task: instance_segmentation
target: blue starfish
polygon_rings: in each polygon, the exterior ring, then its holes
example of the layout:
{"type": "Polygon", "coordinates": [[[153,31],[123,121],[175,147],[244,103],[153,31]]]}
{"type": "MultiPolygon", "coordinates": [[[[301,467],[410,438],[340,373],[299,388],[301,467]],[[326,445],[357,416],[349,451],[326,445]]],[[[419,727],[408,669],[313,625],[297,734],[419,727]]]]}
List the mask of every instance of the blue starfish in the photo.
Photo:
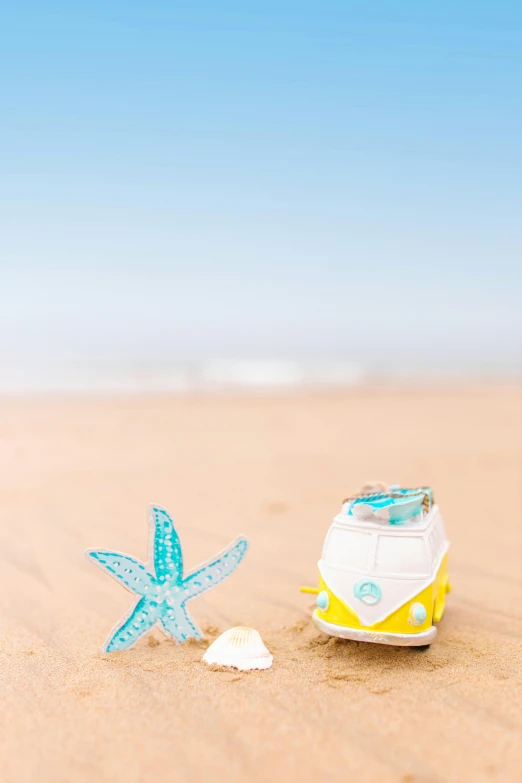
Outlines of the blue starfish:
{"type": "Polygon", "coordinates": [[[130,649],[154,624],[158,624],[167,635],[179,643],[191,638],[202,639],[202,633],[190,617],[186,607],[187,601],[216,586],[235,570],[247,552],[248,540],[240,536],[214,558],[183,577],[183,557],[180,541],[171,518],[165,509],[157,506],[149,506],[149,563],[145,565],[136,559],[126,555],[97,549],[88,549],[84,554],[138,597],[136,603],[123,619],[113,628],[101,651],[108,652],[130,649]]]}

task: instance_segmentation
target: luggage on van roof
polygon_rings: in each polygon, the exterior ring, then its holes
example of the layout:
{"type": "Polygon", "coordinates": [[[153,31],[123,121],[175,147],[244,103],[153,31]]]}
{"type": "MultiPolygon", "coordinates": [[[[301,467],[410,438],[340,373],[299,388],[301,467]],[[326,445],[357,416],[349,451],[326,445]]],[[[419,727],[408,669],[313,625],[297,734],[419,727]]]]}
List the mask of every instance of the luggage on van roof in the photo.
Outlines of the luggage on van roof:
{"type": "Polygon", "coordinates": [[[398,485],[387,486],[381,482],[375,482],[364,486],[354,495],[344,500],[342,505],[348,504],[346,510],[348,515],[362,521],[370,521],[387,523],[393,525],[405,525],[408,521],[419,517],[428,512],[433,504],[433,494],[431,488],[426,487],[416,488],[402,488],[398,485]]]}

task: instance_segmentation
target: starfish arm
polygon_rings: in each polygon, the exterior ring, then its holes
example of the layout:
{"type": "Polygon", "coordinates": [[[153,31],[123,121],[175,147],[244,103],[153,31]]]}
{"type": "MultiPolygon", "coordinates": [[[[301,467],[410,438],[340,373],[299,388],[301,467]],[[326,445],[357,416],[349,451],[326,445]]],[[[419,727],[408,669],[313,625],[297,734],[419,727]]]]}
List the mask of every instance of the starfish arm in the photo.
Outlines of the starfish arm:
{"type": "Polygon", "coordinates": [[[159,583],[172,582],[180,585],[183,573],[183,556],[180,541],[172,519],[166,510],[158,506],[151,505],[149,509],[149,521],[151,532],[151,556],[153,560],[156,578],[159,583]]]}
{"type": "Polygon", "coordinates": [[[202,565],[183,580],[182,585],[182,593],[185,600],[192,598],[212,588],[221,582],[235,570],[243,558],[248,548],[248,539],[241,537],[234,541],[224,550],[212,560],[202,565]]]}
{"type": "Polygon", "coordinates": [[[203,636],[200,630],[191,618],[184,604],[179,604],[175,606],[169,606],[164,602],[160,615],[160,622],[165,633],[176,641],[181,642],[191,638],[200,640],[203,636]]]}
{"type": "Polygon", "coordinates": [[[122,583],[132,592],[141,596],[145,596],[153,591],[156,583],[153,577],[141,562],[129,556],[113,552],[92,549],[86,551],[86,556],[93,560],[97,565],[118,581],[122,583]]]}
{"type": "Polygon", "coordinates": [[[131,610],[115,628],[111,632],[102,649],[105,652],[111,652],[129,649],[154,625],[158,618],[159,610],[159,604],[146,598],[141,598],[131,610]]]}

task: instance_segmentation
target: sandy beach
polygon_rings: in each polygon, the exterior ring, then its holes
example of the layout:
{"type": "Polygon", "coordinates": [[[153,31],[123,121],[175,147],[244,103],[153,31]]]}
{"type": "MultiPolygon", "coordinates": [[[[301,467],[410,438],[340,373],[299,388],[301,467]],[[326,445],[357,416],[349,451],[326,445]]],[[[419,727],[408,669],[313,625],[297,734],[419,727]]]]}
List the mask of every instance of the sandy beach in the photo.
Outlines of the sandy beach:
{"type": "Polygon", "coordinates": [[[0,404],[1,449],[0,504],[0,778],[3,783],[149,783],[153,781],[248,781],[440,783],[522,780],[522,394],[518,387],[401,390],[391,389],[274,396],[154,396],[106,398],[4,399],[0,404]],[[423,651],[328,639],[311,626],[311,596],[299,593],[300,585],[316,585],[318,560],[326,530],[346,495],[373,477],[410,486],[432,485],[451,541],[450,570],[453,588],[436,643],[423,651]],[[147,504],[152,501],[169,508],[176,520],[188,569],[207,559],[241,532],[250,538],[250,550],[237,572],[225,583],[190,604],[191,612],[206,632],[206,641],[177,646],[155,629],[128,652],[101,655],[99,648],[113,625],[132,603],[132,596],[84,558],[85,547],[103,546],[147,559],[147,504]],[[205,648],[220,632],[240,623],[257,628],[274,656],[274,667],[263,672],[212,671],[201,660],[205,648]]]}

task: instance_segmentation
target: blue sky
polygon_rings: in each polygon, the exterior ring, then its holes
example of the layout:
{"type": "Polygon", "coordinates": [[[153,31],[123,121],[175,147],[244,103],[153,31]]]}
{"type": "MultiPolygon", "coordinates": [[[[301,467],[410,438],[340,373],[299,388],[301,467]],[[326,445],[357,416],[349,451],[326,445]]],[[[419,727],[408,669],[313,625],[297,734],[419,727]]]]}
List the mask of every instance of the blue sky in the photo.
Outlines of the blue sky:
{"type": "Polygon", "coordinates": [[[195,358],[327,358],[353,360],[381,369],[395,363],[406,370],[426,367],[426,355],[438,367],[504,371],[518,366],[522,355],[522,101],[522,8],[517,3],[251,2],[51,2],[0,6],[0,261],[4,283],[0,296],[0,326],[5,337],[0,353],[2,362],[63,361],[174,361],[195,358]]]}

